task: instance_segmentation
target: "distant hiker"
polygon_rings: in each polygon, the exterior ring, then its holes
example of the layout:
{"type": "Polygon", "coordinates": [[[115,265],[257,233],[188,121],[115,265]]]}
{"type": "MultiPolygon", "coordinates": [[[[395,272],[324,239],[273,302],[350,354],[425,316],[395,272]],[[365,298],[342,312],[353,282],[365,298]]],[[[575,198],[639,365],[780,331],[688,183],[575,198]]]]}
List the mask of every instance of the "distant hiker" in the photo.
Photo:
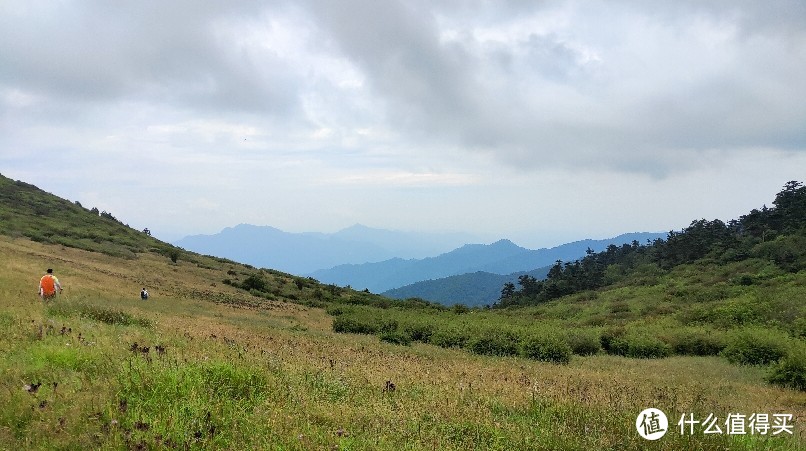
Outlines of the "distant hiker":
{"type": "Polygon", "coordinates": [[[59,281],[53,274],[53,269],[49,268],[46,274],[42,276],[40,280],[39,287],[39,293],[40,297],[44,300],[49,300],[55,297],[58,289],[58,293],[62,292],[62,287],[59,281]]]}
{"type": "Polygon", "coordinates": [[[140,295],[142,300],[146,300],[149,298],[149,294],[145,287],[141,291],[140,295]]]}

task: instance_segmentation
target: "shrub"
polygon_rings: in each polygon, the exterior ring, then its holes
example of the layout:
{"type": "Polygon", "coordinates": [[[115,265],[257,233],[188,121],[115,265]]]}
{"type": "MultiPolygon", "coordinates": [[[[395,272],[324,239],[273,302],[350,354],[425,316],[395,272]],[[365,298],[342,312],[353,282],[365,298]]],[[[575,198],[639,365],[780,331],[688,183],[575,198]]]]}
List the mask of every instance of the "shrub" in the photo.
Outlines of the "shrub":
{"type": "Polygon", "coordinates": [[[666,343],[657,337],[644,333],[638,333],[636,334],[627,334],[626,339],[627,345],[626,356],[636,358],[662,358],[671,355],[671,347],[666,343]]]}
{"type": "Polygon", "coordinates": [[[520,338],[514,331],[507,331],[499,332],[490,330],[482,333],[469,339],[466,346],[468,350],[476,354],[498,356],[509,356],[517,354],[520,338]]]}
{"type": "Polygon", "coordinates": [[[806,391],[806,349],[801,347],[792,351],[778,362],[772,369],[766,378],[768,382],[802,391],[806,391]]]}
{"type": "MultiPolygon", "coordinates": [[[[306,299],[306,300],[300,302],[300,304],[306,306],[306,307],[317,308],[325,308],[327,305],[327,303],[322,301],[314,300],[310,299],[306,299]]],[[[289,296],[289,299],[291,299],[291,296],[289,296]]]]}
{"type": "Polygon", "coordinates": [[[788,337],[784,334],[770,330],[760,329],[744,329],[734,334],[728,341],[726,348],[722,351],[722,355],[732,363],[744,365],[764,365],[776,362],[787,354],[788,337]]]}
{"type": "Polygon", "coordinates": [[[469,338],[469,334],[465,331],[456,327],[446,327],[438,330],[433,333],[429,343],[445,348],[459,347],[464,348],[469,338]]]}
{"type": "Polygon", "coordinates": [[[526,338],[521,342],[521,356],[542,361],[565,364],[569,362],[571,357],[572,352],[570,346],[556,335],[533,335],[526,338]]]}
{"type": "Polygon", "coordinates": [[[333,331],[339,333],[373,334],[379,331],[376,326],[369,322],[360,321],[360,320],[342,315],[334,318],[332,326],[333,331]]]}
{"type": "Polygon", "coordinates": [[[248,291],[254,290],[259,291],[266,291],[267,286],[266,282],[260,275],[256,274],[250,274],[242,283],[242,288],[248,291]]]}
{"type": "Polygon", "coordinates": [[[345,312],[343,308],[336,306],[331,306],[326,308],[326,313],[332,316],[338,316],[344,314],[345,312]]]}
{"type": "Polygon", "coordinates": [[[756,246],[752,252],[755,256],[773,261],[777,266],[786,271],[794,273],[806,267],[806,252],[802,249],[806,249],[806,237],[796,234],[790,234],[792,235],[780,236],[771,241],[767,241],[756,246]]]}
{"type": "Polygon", "coordinates": [[[726,346],[724,335],[713,330],[697,329],[687,329],[679,331],[669,339],[672,351],[678,355],[709,356],[718,355],[726,346]]]}
{"type": "Polygon", "coordinates": [[[731,328],[736,326],[758,324],[766,317],[768,316],[771,310],[769,304],[753,301],[748,301],[731,301],[720,304],[712,308],[709,313],[709,320],[718,327],[727,328],[731,328]]]}
{"type": "Polygon", "coordinates": [[[392,333],[397,331],[398,325],[397,321],[392,319],[386,319],[379,322],[378,331],[385,333],[392,333]]]}
{"type": "Polygon", "coordinates": [[[566,341],[574,354],[584,356],[597,354],[601,349],[600,335],[596,330],[590,329],[576,329],[569,331],[566,335],[566,341]]]}
{"type": "Polygon", "coordinates": [[[408,334],[396,331],[383,331],[379,335],[380,340],[385,342],[407,346],[411,344],[412,338],[408,334]]]}
{"type": "Polygon", "coordinates": [[[626,334],[624,327],[611,327],[603,331],[600,338],[601,347],[609,354],[626,356],[628,345],[625,338],[626,334]]]}
{"type": "Polygon", "coordinates": [[[793,335],[797,338],[806,338],[806,318],[801,317],[796,319],[793,323],[792,327],[793,335]]]}
{"type": "Polygon", "coordinates": [[[403,326],[403,330],[412,340],[427,343],[430,341],[431,337],[434,333],[435,329],[433,325],[429,323],[411,323],[403,326]]]}

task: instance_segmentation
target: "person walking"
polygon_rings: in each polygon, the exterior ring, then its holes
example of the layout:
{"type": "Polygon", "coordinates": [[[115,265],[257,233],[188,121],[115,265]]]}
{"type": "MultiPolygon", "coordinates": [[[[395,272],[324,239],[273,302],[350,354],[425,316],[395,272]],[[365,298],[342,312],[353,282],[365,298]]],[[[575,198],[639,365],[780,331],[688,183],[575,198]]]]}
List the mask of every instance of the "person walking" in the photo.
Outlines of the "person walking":
{"type": "Polygon", "coordinates": [[[141,295],[141,300],[146,300],[149,298],[149,294],[145,287],[141,290],[140,297],[141,295]]]}
{"type": "Polygon", "coordinates": [[[46,274],[41,277],[39,285],[39,294],[43,301],[51,300],[56,297],[57,293],[61,293],[63,289],[57,277],[53,275],[53,269],[48,268],[46,274]]]}

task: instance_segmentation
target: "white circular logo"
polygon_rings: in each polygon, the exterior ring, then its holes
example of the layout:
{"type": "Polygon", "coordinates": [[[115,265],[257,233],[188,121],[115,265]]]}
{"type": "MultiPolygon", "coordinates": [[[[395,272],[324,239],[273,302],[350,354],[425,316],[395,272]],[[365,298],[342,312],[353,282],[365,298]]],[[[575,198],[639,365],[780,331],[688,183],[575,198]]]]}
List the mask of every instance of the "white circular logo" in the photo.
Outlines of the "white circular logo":
{"type": "Polygon", "coordinates": [[[668,429],[668,420],[663,411],[655,408],[648,408],[639,413],[635,423],[636,429],[643,438],[649,440],[657,440],[664,436],[668,429]]]}

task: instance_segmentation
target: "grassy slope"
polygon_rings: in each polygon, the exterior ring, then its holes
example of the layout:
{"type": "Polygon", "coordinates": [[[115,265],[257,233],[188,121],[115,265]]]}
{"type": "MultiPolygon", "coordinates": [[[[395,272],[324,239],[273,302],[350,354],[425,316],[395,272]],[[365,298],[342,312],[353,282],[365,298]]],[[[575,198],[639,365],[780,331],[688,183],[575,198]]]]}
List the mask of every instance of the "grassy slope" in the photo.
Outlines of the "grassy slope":
{"type": "MultiPolygon", "coordinates": [[[[186,254],[175,264],[160,252],[142,251],[126,258],[18,237],[0,236],[0,400],[0,448],[179,448],[360,449],[655,449],[799,449],[803,446],[802,422],[806,415],[806,394],[765,384],[763,368],[735,366],[718,357],[674,357],[652,361],[604,355],[576,357],[566,366],[518,358],[489,357],[417,343],[409,347],[385,344],[373,336],[331,333],[331,318],[320,309],[255,297],[219,281],[242,276],[250,270],[230,262],[186,254]],[[726,413],[793,413],[797,436],[681,436],[674,425],[682,412],[704,417],[713,412],[724,421],[726,413]],[[652,445],[639,437],[633,428],[637,413],[652,405],[670,414],[671,432],[652,445]],[[37,280],[45,267],[54,267],[66,289],[54,305],[44,306],[35,295],[37,280]],[[143,303],[137,296],[142,285],[150,288],[152,299],[143,303]],[[395,391],[384,390],[387,380],[395,383],[395,391]],[[25,387],[42,382],[35,394],[25,387]]],[[[302,301],[319,296],[316,285],[298,289],[290,275],[265,274],[279,300],[295,296],[302,301]]],[[[557,302],[541,314],[552,315],[564,307],[557,302]]],[[[340,296],[360,296],[345,291],[340,296]]]]}
{"type": "Polygon", "coordinates": [[[148,236],[144,233],[132,229],[109,217],[103,218],[76,204],[47,193],[32,185],[19,181],[14,181],[0,175],[0,234],[18,237],[25,236],[35,241],[55,243],[101,252],[122,257],[133,257],[136,253],[151,249],[166,251],[173,247],[148,236]]]}
{"type": "MultiPolygon", "coordinates": [[[[263,308],[239,308],[207,301],[215,298],[248,296],[227,286],[210,286],[228,267],[208,269],[154,255],[125,260],[100,254],[4,237],[0,239],[0,324],[0,367],[5,368],[0,379],[0,443],[13,447],[134,447],[138,444],[242,448],[251,447],[382,449],[416,448],[465,449],[474,447],[507,449],[552,448],[640,449],[647,444],[634,431],[632,423],[641,409],[652,405],[670,412],[790,412],[803,419],[805,395],[764,385],[760,369],[732,366],[720,359],[684,357],[650,361],[606,356],[578,358],[565,367],[514,358],[490,358],[418,344],[409,348],[380,343],[373,337],[330,333],[330,321],[322,310],[268,300],[263,308]],[[58,308],[43,306],[35,296],[36,280],[42,268],[53,261],[66,287],[58,308]],[[151,322],[152,326],[110,324],[76,313],[88,305],[126,313],[151,322]],[[153,299],[142,303],[137,296],[140,285],[152,286],[153,299]],[[134,342],[151,348],[148,356],[129,350],[134,342]],[[25,391],[24,384],[43,383],[35,395],[25,391]],[[383,392],[387,379],[396,383],[395,392],[383,392]],[[163,356],[154,351],[155,344],[167,349],[163,356]],[[205,293],[187,295],[195,287],[205,293]]],[[[750,438],[694,437],[691,443],[676,434],[663,438],[660,448],[751,446],[750,438]]],[[[796,449],[794,437],[768,438],[776,447],[796,449]]]]}

